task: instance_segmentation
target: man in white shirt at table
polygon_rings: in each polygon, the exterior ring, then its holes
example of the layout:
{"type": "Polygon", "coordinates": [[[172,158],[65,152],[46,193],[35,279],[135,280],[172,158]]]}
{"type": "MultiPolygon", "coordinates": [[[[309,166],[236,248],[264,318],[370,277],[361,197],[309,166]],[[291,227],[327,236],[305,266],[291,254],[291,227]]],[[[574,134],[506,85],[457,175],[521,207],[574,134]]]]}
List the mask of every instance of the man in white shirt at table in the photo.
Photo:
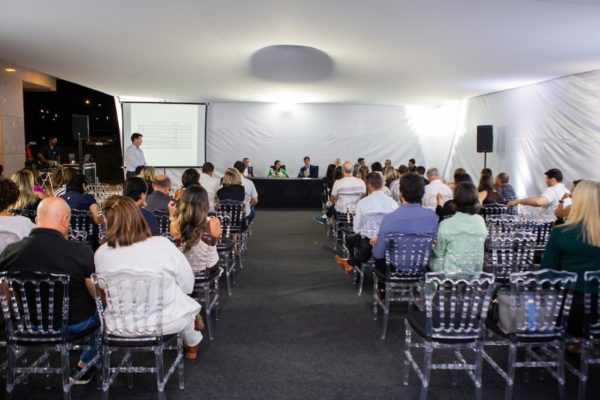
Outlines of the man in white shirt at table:
{"type": "Polygon", "coordinates": [[[423,207],[431,209],[435,211],[437,204],[437,194],[441,194],[443,198],[442,204],[444,204],[449,200],[453,199],[453,193],[451,189],[440,179],[439,172],[437,168],[430,168],[426,173],[429,183],[425,187],[425,193],[423,197],[422,203],[423,207]]]}
{"type": "Polygon", "coordinates": [[[142,143],[143,139],[143,135],[139,133],[133,133],[131,136],[131,140],[132,144],[126,148],[124,156],[124,161],[126,169],[126,178],[128,178],[136,176],[135,171],[138,166],[146,166],[147,164],[142,150],[140,147],[142,143]]]}
{"type": "Polygon", "coordinates": [[[370,243],[370,239],[378,234],[381,222],[384,216],[398,208],[398,203],[382,191],[384,180],[380,173],[376,172],[372,172],[367,175],[367,188],[371,194],[357,202],[353,225],[354,234],[347,236],[346,243],[350,251],[355,254],[349,259],[345,259],[336,255],[335,258],[336,263],[347,273],[352,273],[353,267],[370,259],[372,254],[372,247],[370,243]]]}
{"type": "Polygon", "coordinates": [[[559,169],[553,168],[544,173],[546,183],[548,187],[544,190],[540,196],[512,200],[506,204],[509,208],[519,204],[537,207],[543,207],[541,215],[555,218],[554,212],[564,195],[569,192],[568,190],[562,182],[563,178],[562,172],[559,169]]]}

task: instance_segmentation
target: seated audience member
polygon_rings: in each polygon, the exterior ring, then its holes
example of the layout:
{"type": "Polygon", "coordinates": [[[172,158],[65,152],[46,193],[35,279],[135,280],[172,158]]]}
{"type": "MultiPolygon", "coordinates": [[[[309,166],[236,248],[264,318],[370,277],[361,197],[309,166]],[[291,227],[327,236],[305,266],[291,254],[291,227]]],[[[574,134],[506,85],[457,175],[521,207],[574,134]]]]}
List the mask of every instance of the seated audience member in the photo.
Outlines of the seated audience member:
{"type": "Polygon", "coordinates": [[[160,236],[160,231],[156,217],[153,212],[144,208],[144,205],[146,200],[147,186],[145,181],[139,177],[131,177],[126,180],[123,189],[123,195],[132,199],[140,209],[144,218],[147,222],[153,236],[160,236]]]}
{"type": "Polygon", "coordinates": [[[560,199],[562,199],[565,193],[570,193],[562,182],[563,178],[562,172],[555,168],[545,171],[545,180],[548,187],[540,196],[512,200],[507,203],[507,206],[512,207],[519,204],[537,207],[542,207],[542,214],[551,217],[555,218],[554,213],[560,199]]]}
{"type": "Polygon", "coordinates": [[[439,193],[442,197],[442,205],[453,198],[453,194],[451,189],[441,180],[438,168],[430,168],[426,173],[430,183],[425,186],[425,193],[423,199],[422,205],[427,208],[431,209],[435,211],[438,203],[437,200],[437,196],[439,193]]]}
{"type": "Polygon", "coordinates": [[[20,170],[11,175],[11,180],[17,185],[20,194],[18,200],[12,205],[11,209],[36,210],[38,205],[41,200],[34,190],[34,176],[29,170],[20,170]]]}
{"type": "MultiPolygon", "coordinates": [[[[459,167],[454,170],[453,177],[457,176],[457,174],[467,174],[466,170],[464,168],[460,167],[459,167]]],[[[454,190],[456,185],[459,182],[452,182],[447,185],[452,189],[450,190],[454,190]]],[[[471,182],[473,182],[472,180],[471,178],[471,182]]],[[[470,175],[469,176],[470,178],[470,175]]]]}
{"type": "Polygon", "coordinates": [[[281,160],[276,160],[273,165],[270,169],[267,176],[270,177],[289,177],[289,176],[285,169],[282,165],[280,161],[281,160]]]}
{"type": "Polygon", "coordinates": [[[93,221],[96,225],[103,222],[100,215],[96,199],[91,195],[86,193],[88,184],[87,178],[83,174],[78,174],[70,180],[67,185],[65,194],[61,196],[67,203],[72,210],[89,211],[93,221]]]}
{"type": "MultiPolygon", "coordinates": [[[[400,197],[401,205],[394,211],[388,214],[383,218],[378,235],[370,240],[373,249],[372,253],[375,260],[375,267],[381,272],[385,272],[386,264],[385,256],[386,246],[386,236],[393,233],[416,234],[428,234],[435,235],[438,228],[438,219],[432,210],[422,207],[421,203],[425,188],[422,178],[414,173],[406,173],[400,177],[400,197]]],[[[391,260],[392,265],[395,260],[391,260]]]]}
{"type": "Polygon", "coordinates": [[[482,175],[479,182],[478,189],[478,199],[482,205],[499,204],[504,204],[504,199],[495,189],[492,176],[490,175],[482,175]]]}
{"type": "Polygon", "coordinates": [[[249,177],[254,177],[253,171],[253,167],[250,164],[250,159],[247,157],[246,157],[242,160],[243,162],[245,167],[243,175],[244,177],[251,176],[249,177]]]}
{"type": "Polygon", "coordinates": [[[156,174],[155,168],[151,166],[143,166],[140,172],[139,176],[146,182],[148,189],[148,195],[152,194],[154,190],[154,188],[153,184],[157,177],[156,174]]]}
{"type": "Polygon", "coordinates": [[[192,168],[187,168],[183,173],[181,179],[182,187],[177,190],[174,195],[174,200],[178,200],[186,189],[188,187],[191,185],[200,185],[200,173],[196,169],[192,168]]]}
{"type": "Polygon", "coordinates": [[[182,251],[195,273],[206,270],[211,274],[217,273],[219,268],[219,259],[216,244],[221,234],[221,226],[218,218],[208,216],[208,198],[206,190],[198,185],[190,185],[176,205],[172,203],[170,207],[171,221],[170,230],[173,238],[180,241],[182,251]]]}
{"type": "Polygon", "coordinates": [[[416,164],[416,160],[413,158],[412,158],[408,160],[408,168],[409,172],[417,173],[416,172],[416,168],[417,168],[416,164]]]}
{"type": "MultiPolygon", "coordinates": [[[[571,196],[570,193],[565,193],[559,201],[554,213],[557,219],[556,224],[558,225],[563,223],[568,216],[570,212],[571,207],[570,200],[571,196]]],[[[577,185],[582,180],[573,180],[572,192],[577,185]]]]}
{"type": "Polygon", "coordinates": [[[202,168],[202,173],[200,177],[200,184],[206,191],[208,196],[209,204],[209,210],[214,212],[215,206],[216,194],[220,187],[220,180],[213,176],[214,172],[214,165],[209,162],[205,162],[202,168]]]}
{"type": "MultiPolygon", "coordinates": [[[[31,231],[29,236],[18,242],[9,245],[0,256],[0,271],[38,271],[48,273],[64,274],[70,276],[69,287],[69,333],[76,333],[99,326],[99,320],[97,316],[91,277],[94,272],[94,254],[90,247],[75,241],[66,240],[70,224],[70,208],[62,198],[52,197],[41,201],[37,211],[37,227],[31,231]]],[[[95,355],[98,351],[93,348],[82,352],[77,367],[82,369],[95,355]]],[[[77,383],[87,383],[93,376],[93,370],[89,370],[77,383]]],[[[57,315],[62,315],[62,310],[56,310],[57,315]]],[[[40,295],[45,295],[43,290],[40,295]]]]}
{"type": "Polygon", "coordinates": [[[483,168],[480,173],[480,178],[486,175],[491,176],[493,176],[493,173],[491,169],[489,168],[483,168]]]}
{"type": "Polygon", "coordinates": [[[357,164],[355,164],[353,168],[353,172],[352,176],[353,176],[362,180],[366,183],[367,176],[369,173],[369,167],[365,166],[361,166],[357,164]]]}
{"type": "Polygon", "coordinates": [[[318,178],[318,166],[311,165],[311,161],[309,156],[305,156],[303,160],[305,164],[301,168],[299,174],[298,173],[298,178],[318,178]]]}
{"type": "Polygon", "coordinates": [[[406,165],[402,164],[397,168],[398,176],[400,177],[406,173],[410,172],[409,168],[406,165]]]}
{"type": "Polygon", "coordinates": [[[151,210],[168,211],[168,203],[173,199],[169,196],[169,192],[171,184],[170,178],[164,175],[157,176],[152,184],[154,191],[148,194],[146,198],[146,205],[147,209],[151,210]]]}
{"type": "Polygon", "coordinates": [[[417,174],[423,178],[425,186],[426,184],[427,186],[430,182],[425,176],[426,170],[424,166],[417,166],[416,171],[417,174]]]}
{"type": "MultiPolygon", "coordinates": [[[[9,208],[19,199],[19,191],[17,185],[12,180],[4,178],[0,178],[0,231],[13,232],[20,240],[28,235],[35,226],[30,219],[22,216],[13,216],[9,214],[9,208]]],[[[3,250],[1,247],[0,252],[3,250]]]]}
{"type": "Polygon", "coordinates": [[[334,175],[336,167],[335,164],[329,164],[326,173],[325,177],[322,179],[324,186],[326,186],[330,191],[333,186],[334,180],[334,175]]]}
{"type": "Polygon", "coordinates": [[[398,177],[396,170],[395,170],[391,165],[384,168],[383,177],[384,175],[384,182],[385,186],[389,188],[391,183],[397,179],[398,177]]]}
{"type": "Polygon", "coordinates": [[[553,228],[548,242],[545,249],[541,263],[542,267],[567,271],[576,272],[578,276],[575,286],[573,300],[567,326],[569,332],[576,335],[581,335],[583,330],[584,310],[583,296],[584,292],[584,285],[583,276],[586,271],[600,270],[600,182],[588,180],[582,180],[573,191],[571,208],[567,222],[553,228]]]}
{"type": "Polygon", "coordinates": [[[381,174],[383,177],[383,168],[380,162],[375,162],[371,164],[371,172],[377,172],[381,174]]]}
{"type": "MultiPolygon", "coordinates": [[[[437,194],[436,199],[437,205],[435,211],[441,221],[450,216],[454,215],[456,209],[454,199],[443,202],[444,198],[441,194],[437,194]]],[[[458,184],[462,182],[467,182],[473,184],[472,178],[466,173],[461,172],[457,172],[454,176],[453,190],[453,194],[458,184]]]]}
{"type": "Polygon", "coordinates": [[[358,178],[352,176],[353,166],[351,162],[345,161],[342,167],[343,178],[336,181],[334,183],[331,194],[331,202],[334,206],[336,211],[342,213],[348,213],[348,206],[356,204],[361,197],[366,193],[366,186],[364,181],[358,178]]]}
{"type": "Polygon", "coordinates": [[[392,161],[390,159],[386,159],[384,162],[384,172],[386,168],[390,167],[394,168],[392,166],[392,161]]]}
{"type": "MultiPolygon", "coordinates": [[[[135,169],[134,174],[139,177],[144,178],[142,173],[145,167],[144,165],[138,165],[135,169]]],[[[151,182],[150,183],[151,185],[151,182]]]]}
{"type": "Polygon", "coordinates": [[[248,223],[252,221],[255,215],[254,207],[258,204],[258,194],[256,188],[254,184],[250,179],[243,177],[243,172],[245,167],[242,161],[236,161],[234,164],[234,168],[239,172],[242,179],[242,185],[244,186],[245,194],[244,202],[245,206],[245,213],[248,223]]]}
{"type": "Polygon", "coordinates": [[[59,182],[59,188],[53,192],[55,197],[60,197],[66,193],[66,188],[69,181],[79,174],[78,170],[74,168],[64,167],[62,170],[59,182]]]}
{"type": "Polygon", "coordinates": [[[360,167],[365,166],[366,166],[366,163],[364,158],[361,157],[357,159],[357,163],[360,167]]]}
{"type": "Polygon", "coordinates": [[[334,165],[337,167],[335,168],[340,167],[341,167],[341,160],[339,157],[334,160],[334,165]]]}
{"type": "Polygon", "coordinates": [[[217,197],[218,201],[231,200],[235,201],[244,202],[245,198],[245,189],[242,183],[242,179],[240,174],[237,169],[233,168],[228,168],[225,172],[222,181],[222,186],[217,192],[217,197]]]}
{"type": "Polygon", "coordinates": [[[484,243],[488,233],[483,217],[478,213],[480,206],[477,192],[475,186],[468,182],[459,182],[454,193],[455,215],[440,222],[437,239],[433,249],[431,267],[433,271],[450,273],[457,272],[481,272],[483,265],[484,243]]]}
{"type": "Polygon", "coordinates": [[[505,202],[516,199],[516,195],[514,190],[512,186],[509,182],[509,175],[504,172],[502,172],[497,175],[495,183],[497,189],[500,194],[503,198],[505,202]]]}
{"type": "Polygon", "coordinates": [[[148,273],[163,275],[165,281],[163,299],[162,326],[163,334],[168,335],[183,332],[186,359],[195,359],[197,355],[198,345],[202,339],[202,334],[194,329],[194,321],[202,306],[186,294],[192,294],[195,280],[193,272],[186,258],[169,239],[161,236],[152,236],[149,228],[139,208],[130,198],[123,196],[111,196],[104,204],[103,210],[107,220],[106,243],[99,247],[95,255],[96,272],[102,279],[118,279],[126,272],[135,272],[141,279],[148,273]]]}
{"type": "Polygon", "coordinates": [[[371,258],[372,252],[372,247],[370,244],[370,239],[378,234],[381,221],[380,219],[382,214],[388,214],[398,208],[397,202],[383,193],[383,179],[379,173],[371,172],[367,177],[367,187],[370,194],[366,197],[358,201],[354,218],[353,227],[355,234],[349,235],[346,240],[346,244],[353,255],[350,259],[345,259],[336,255],[335,260],[338,265],[348,273],[352,273],[353,267],[371,258]]]}

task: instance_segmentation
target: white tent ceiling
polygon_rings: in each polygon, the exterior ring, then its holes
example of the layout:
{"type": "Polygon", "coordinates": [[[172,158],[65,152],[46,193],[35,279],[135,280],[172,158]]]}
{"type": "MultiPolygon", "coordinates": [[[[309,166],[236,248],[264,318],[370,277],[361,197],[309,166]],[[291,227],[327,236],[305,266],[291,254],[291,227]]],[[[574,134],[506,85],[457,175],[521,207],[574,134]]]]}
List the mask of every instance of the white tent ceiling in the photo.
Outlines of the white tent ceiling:
{"type": "Polygon", "coordinates": [[[374,104],[415,104],[432,105],[600,68],[600,0],[302,0],[188,0],[160,1],[0,0],[0,59],[119,96],[134,96],[182,101],[248,101],[374,104]],[[296,52],[294,48],[258,50],[271,45],[309,46],[321,51],[296,52]]]}

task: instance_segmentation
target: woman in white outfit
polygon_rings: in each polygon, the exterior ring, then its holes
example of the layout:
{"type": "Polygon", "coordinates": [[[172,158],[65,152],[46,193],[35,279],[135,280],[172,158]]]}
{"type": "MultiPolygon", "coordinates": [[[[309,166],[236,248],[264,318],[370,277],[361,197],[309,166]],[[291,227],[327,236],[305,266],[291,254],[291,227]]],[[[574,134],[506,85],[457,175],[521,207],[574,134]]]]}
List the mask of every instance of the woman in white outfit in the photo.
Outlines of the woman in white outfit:
{"type": "Polygon", "coordinates": [[[164,335],[183,332],[186,357],[190,359],[196,359],[198,345],[202,338],[202,334],[194,329],[194,320],[200,309],[201,305],[187,295],[192,292],[194,285],[194,274],[187,260],[174,244],[164,237],[152,236],[149,228],[139,208],[130,198],[122,196],[112,196],[104,203],[103,210],[107,223],[106,242],[96,250],[95,259],[96,274],[102,279],[119,279],[119,276],[129,276],[133,272],[142,277],[146,274],[159,274],[164,276],[162,326],[164,335]]]}

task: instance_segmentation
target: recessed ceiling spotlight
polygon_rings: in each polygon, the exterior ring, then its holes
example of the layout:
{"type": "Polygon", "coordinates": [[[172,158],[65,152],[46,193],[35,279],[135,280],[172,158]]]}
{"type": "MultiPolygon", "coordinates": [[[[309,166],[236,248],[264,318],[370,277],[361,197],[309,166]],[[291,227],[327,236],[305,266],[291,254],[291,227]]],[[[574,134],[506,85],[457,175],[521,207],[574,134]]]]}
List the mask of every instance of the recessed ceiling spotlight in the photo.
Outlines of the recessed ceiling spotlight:
{"type": "Polygon", "coordinates": [[[14,73],[12,72],[16,72],[16,69],[11,67],[6,67],[4,70],[7,72],[14,73]]]}

